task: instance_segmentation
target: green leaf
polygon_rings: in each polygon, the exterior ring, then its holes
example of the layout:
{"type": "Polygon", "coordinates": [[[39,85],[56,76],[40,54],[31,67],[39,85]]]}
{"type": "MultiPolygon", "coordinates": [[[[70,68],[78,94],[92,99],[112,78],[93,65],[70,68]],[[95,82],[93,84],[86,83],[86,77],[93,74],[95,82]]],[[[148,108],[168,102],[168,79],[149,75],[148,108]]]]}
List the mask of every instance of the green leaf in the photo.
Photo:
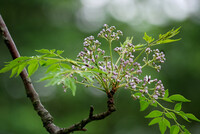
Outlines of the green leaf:
{"type": "Polygon", "coordinates": [[[63,53],[65,51],[63,50],[58,50],[55,52],[59,55],[63,53]]]}
{"type": "Polygon", "coordinates": [[[151,37],[146,34],[146,33],[145,31],[143,39],[147,42],[150,43],[155,40],[154,39],[154,38],[151,37]]]}
{"type": "Polygon", "coordinates": [[[169,95],[169,91],[167,90],[169,89],[165,90],[164,98],[167,98],[169,95]]]}
{"type": "Polygon", "coordinates": [[[190,122],[188,119],[187,115],[182,111],[178,112],[177,113],[177,114],[187,121],[190,122]]]}
{"type": "Polygon", "coordinates": [[[53,72],[57,71],[60,67],[59,64],[54,64],[49,67],[48,68],[46,72],[46,73],[53,72]]]}
{"type": "Polygon", "coordinates": [[[184,131],[184,133],[182,134],[192,134],[184,127],[186,126],[182,125],[181,126],[184,131]]]}
{"type": "Polygon", "coordinates": [[[36,82],[41,82],[46,80],[51,79],[55,76],[51,74],[49,75],[45,75],[47,76],[41,78],[36,82]]]}
{"type": "Polygon", "coordinates": [[[173,102],[171,99],[167,98],[160,98],[163,100],[167,102],[173,102]]]}
{"type": "Polygon", "coordinates": [[[28,62],[25,62],[21,64],[18,69],[16,77],[17,76],[18,76],[28,64],[28,62]]]}
{"type": "Polygon", "coordinates": [[[10,77],[11,79],[18,71],[19,66],[18,66],[14,68],[13,67],[10,77]]]}
{"type": "Polygon", "coordinates": [[[162,119],[162,117],[159,117],[152,119],[150,123],[148,125],[150,126],[160,122],[162,119]]]}
{"type": "Polygon", "coordinates": [[[28,67],[28,71],[29,77],[38,69],[39,65],[37,60],[34,60],[29,63],[30,65],[28,67]]]}
{"type": "Polygon", "coordinates": [[[163,120],[162,119],[159,123],[159,127],[161,134],[164,134],[167,128],[167,126],[163,120]]]}
{"type": "Polygon", "coordinates": [[[68,85],[72,91],[73,96],[75,96],[76,88],[75,80],[71,78],[69,78],[69,85],[68,85]]]}
{"type": "Polygon", "coordinates": [[[107,73],[103,71],[96,68],[90,69],[88,67],[88,70],[98,73],[107,74],[107,73]]]}
{"type": "Polygon", "coordinates": [[[63,63],[60,63],[60,66],[66,69],[71,69],[71,66],[67,64],[63,63]]]}
{"type": "Polygon", "coordinates": [[[165,125],[169,128],[171,128],[171,124],[170,123],[167,119],[163,118],[163,121],[165,125]]]}
{"type": "Polygon", "coordinates": [[[172,112],[169,112],[165,113],[166,117],[170,118],[171,119],[175,119],[176,120],[177,119],[175,114],[172,112]]]}
{"type": "Polygon", "coordinates": [[[171,126],[170,130],[170,134],[178,134],[180,130],[180,128],[176,125],[172,125],[174,126],[171,126]]]}
{"type": "Polygon", "coordinates": [[[41,49],[39,50],[34,50],[37,52],[42,53],[46,53],[47,54],[51,52],[47,49],[41,49]]]}
{"type": "Polygon", "coordinates": [[[162,116],[163,112],[156,110],[155,110],[151,112],[146,116],[144,117],[146,118],[153,118],[157,117],[162,116]]]}
{"type": "Polygon", "coordinates": [[[155,100],[151,100],[149,101],[151,106],[157,107],[157,102],[153,101],[155,100]]]}
{"type": "Polygon", "coordinates": [[[177,103],[174,108],[175,111],[180,111],[182,107],[182,103],[177,103]]]}
{"type": "Polygon", "coordinates": [[[140,111],[143,111],[148,107],[150,103],[149,102],[144,100],[140,100],[140,111]]]}
{"type": "Polygon", "coordinates": [[[186,113],[186,115],[184,116],[186,116],[190,119],[200,122],[200,120],[196,117],[194,117],[196,116],[190,113],[186,113]]]}
{"type": "Polygon", "coordinates": [[[176,94],[169,97],[169,99],[173,101],[177,101],[186,102],[192,102],[181,95],[180,94],[176,94]]]}
{"type": "Polygon", "coordinates": [[[170,39],[162,40],[155,43],[159,44],[162,44],[174,42],[181,40],[181,38],[179,39],[170,39]]]}

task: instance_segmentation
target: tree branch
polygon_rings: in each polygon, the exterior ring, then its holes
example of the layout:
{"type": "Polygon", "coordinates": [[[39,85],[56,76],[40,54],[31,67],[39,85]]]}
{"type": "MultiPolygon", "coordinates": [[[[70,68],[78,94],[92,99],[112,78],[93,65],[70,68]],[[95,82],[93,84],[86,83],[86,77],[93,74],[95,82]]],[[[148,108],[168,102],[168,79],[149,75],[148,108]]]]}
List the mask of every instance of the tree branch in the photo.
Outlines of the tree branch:
{"type": "MultiPolygon", "coordinates": [[[[50,134],[68,134],[75,131],[88,131],[84,127],[89,123],[96,120],[100,120],[105,118],[115,111],[114,100],[113,95],[114,97],[115,90],[113,89],[109,92],[107,94],[108,99],[107,104],[107,111],[104,112],[99,114],[93,114],[94,109],[91,105],[88,118],[84,119],[78,123],[68,128],[61,128],[57,126],[53,123],[53,118],[51,115],[45,108],[42,104],[41,102],[38,94],[34,88],[33,84],[32,84],[31,80],[28,76],[26,69],[25,69],[20,73],[20,77],[22,78],[25,88],[27,96],[30,100],[35,110],[40,117],[42,121],[43,125],[50,134]]],[[[20,57],[20,55],[12,38],[1,15],[0,16],[0,31],[2,32],[2,36],[5,43],[8,48],[13,59],[20,57]]]]}

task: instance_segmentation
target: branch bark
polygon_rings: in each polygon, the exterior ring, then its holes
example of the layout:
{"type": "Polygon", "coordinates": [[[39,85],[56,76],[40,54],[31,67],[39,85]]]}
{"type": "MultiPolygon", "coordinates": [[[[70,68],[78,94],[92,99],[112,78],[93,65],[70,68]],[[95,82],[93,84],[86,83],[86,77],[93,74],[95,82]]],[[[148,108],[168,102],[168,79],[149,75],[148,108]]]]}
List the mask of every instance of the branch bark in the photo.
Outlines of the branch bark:
{"type": "MultiPolygon", "coordinates": [[[[68,128],[61,128],[57,126],[53,123],[53,118],[49,112],[45,108],[42,104],[41,102],[38,94],[34,88],[33,84],[32,84],[31,80],[28,76],[27,70],[25,68],[20,74],[20,76],[24,84],[27,97],[29,98],[34,108],[34,109],[40,117],[43,124],[43,125],[50,134],[67,134],[71,133],[75,131],[84,131],[88,130],[84,128],[87,124],[91,122],[96,120],[100,120],[105,118],[115,111],[114,100],[113,95],[114,97],[115,91],[113,88],[110,93],[109,91],[107,94],[108,99],[107,104],[107,111],[104,112],[99,114],[93,114],[94,109],[91,105],[88,118],[84,119],[68,128]]],[[[20,57],[20,55],[14,42],[10,34],[2,17],[0,13],[0,31],[2,32],[2,36],[5,43],[8,48],[13,59],[20,57]]]]}

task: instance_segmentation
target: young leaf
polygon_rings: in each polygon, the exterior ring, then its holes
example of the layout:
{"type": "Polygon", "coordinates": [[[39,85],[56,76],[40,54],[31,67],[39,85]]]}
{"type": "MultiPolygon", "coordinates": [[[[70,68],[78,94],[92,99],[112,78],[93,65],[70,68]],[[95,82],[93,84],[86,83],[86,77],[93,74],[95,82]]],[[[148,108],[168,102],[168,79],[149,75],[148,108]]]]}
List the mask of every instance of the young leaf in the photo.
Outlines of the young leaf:
{"type": "Polygon", "coordinates": [[[51,72],[57,71],[60,67],[59,64],[55,64],[51,65],[47,70],[46,73],[51,72]]]}
{"type": "Polygon", "coordinates": [[[187,115],[182,111],[178,112],[177,114],[187,121],[190,122],[188,119],[187,115]]]}
{"type": "Polygon", "coordinates": [[[144,117],[146,118],[153,118],[157,117],[162,116],[163,112],[156,110],[155,110],[151,112],[146,116],[144,117]]]}
{"type": "Polygon", "coordinates": [[[149,102],[144,100],[140,100],[140,111],[143,111],[148,107],[150,103],[149,102]]]}
{"type": "Polygon", "coordinates": [[[34,50],[37,52],[42,53],[46,53],[47,54],[51,52],[47,49],[41,49],[39,50],[34,50]]]}
{"type": "Polygon", "coordinates": [[[194,117],[196,116],[190,113],[186,113],[186,116],[190,119],[200,122],[200,120],[196,117],[194,117]]]}
{"type": "Polygon", "coordinates": [[[14,68],[13,67],[10,77],[11,79],[18,71],[19,66],[18,66],[14,68]]]}
{"type": "Polygon", "coordinates": [[[59,55],[63,53],[65,51],[63,50],[58,50],[55,52],[59,55]]]}
{"type": "Polygon", "coordinates": [[[182,103],[177,103],[174,108],[175,111],[180,111],[182,106],[182,103]]]}
{"type": "Polygon", "coordinates": [[[171,124],[170,123],[167,119],[163,118],[163,121],[166,126],[170,128],[171,128],[171,124]]]}
{"type": "Polygon", "coordinates": [[[162,119],[159,123],[159,127],[161,134],[164,134],[167,128],[167,126],[163,120],[162,119]]]}
{"type": "Polygon", "coordinates": [[[151,121],[148,125],[150,126],[160,122],[162,119],[162,117],[158,117],[156,118],[155,118],[152,120],[151,121]]]}
{"type": "Polygon", "coordinates": [[[37,60],[34,60],[29,63],[30,65],[28,67],[28,71],[29,77],[38,69],[39,65],[37,60]]]}
{"type": "Polygon", "coordinates": [[[18,69],[16,77],[17,76],[23,71],[23,69],[27,66],[28,62],[25,62],[21,64],[18,69]]]}
{"type": "Polygon", "coordinates": [[[154,38],[151,37],[146,34],[146,31],[143,38],[146,42],[151,43],[153,40],[154,42],[154,38]]]}
{"type": "Polygon", "coordinates": [[[167,98],[169,95],[169,91],[167,90],[169,89],[165,90],[164,98],[167,98]]]}
{"type": "Polygon", "coordinates": [[[69,78],[69,86],[72,91],[73,96],[75,96],[76,88],[75,80],[71,78],[69,78]]]}
{"type": "Polygon", "coordinates": [[[176,120],[177,119],[174,113],[172,112],[169,112],[165,113],[166,117],[170,118],[171,119],[175,119],[176,120]]]}
{"type": "Polygon", "coordinates": [[[169,97],[169,99],[173,101],[177,101],[186,102],[192,102],[181,95],[180,94],[176,94],[169,97]]]}
{"type": "Polygon", "coordinates": [[[180,128],[176,125],[172,125],[174,126],[171,126],[170,130],[170,134],[178,134],[180,130],[180,128]]]}
{"type": "Polygon", "coordinates": [[[163,100],[167,102],[173,102],[171,99],[167,98],[160,98],[163,100]]]}
{"type": "Polygon", "coordinates": [[[64,63],[60,63],[60,66],[66,69],[71,69],[71,65],[70,67],[69,65],[64,63]]]}

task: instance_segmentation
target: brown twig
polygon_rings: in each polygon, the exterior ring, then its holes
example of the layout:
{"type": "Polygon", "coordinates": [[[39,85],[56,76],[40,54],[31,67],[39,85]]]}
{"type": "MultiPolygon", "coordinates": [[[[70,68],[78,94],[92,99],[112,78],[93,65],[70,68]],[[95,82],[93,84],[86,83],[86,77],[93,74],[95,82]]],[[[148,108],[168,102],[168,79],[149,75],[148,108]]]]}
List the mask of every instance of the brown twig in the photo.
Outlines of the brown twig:
{"type": "MultiPolygon", "coordinates": [[[[45,109],[41,102],[38,94],[34,88],[33,84],[32,84],[31,80],[28,76],[26,69],[25,69],[20,73],[20,77],[22,78],[25,88],[27,96],[31,101],[32,104],[35,110],[41,118],[43,125],[50,134],[68,134],[75,131],[86,131],[88,130],[84,128],[88,123],[96,120],[100,120],[105,118],[115,111],[114,102],[114,101],[113,97],[115,92],[114,88],[110,91],[112,92],[107,93],[108,98],[107,105],[107,111],[99,114],[93,114],[94,109],[91,105],[88,118],[85,119],[79,122],[68,128],[61,128],[57,126],[53,123],[53,118],[49,112],[45,109]]],[[[0,14],[0,31],[1,29],[3,39],[8,48],[13,59],[20,57],[20,55],[12,38],[7,28],[3,19],[0,14]]]]}

